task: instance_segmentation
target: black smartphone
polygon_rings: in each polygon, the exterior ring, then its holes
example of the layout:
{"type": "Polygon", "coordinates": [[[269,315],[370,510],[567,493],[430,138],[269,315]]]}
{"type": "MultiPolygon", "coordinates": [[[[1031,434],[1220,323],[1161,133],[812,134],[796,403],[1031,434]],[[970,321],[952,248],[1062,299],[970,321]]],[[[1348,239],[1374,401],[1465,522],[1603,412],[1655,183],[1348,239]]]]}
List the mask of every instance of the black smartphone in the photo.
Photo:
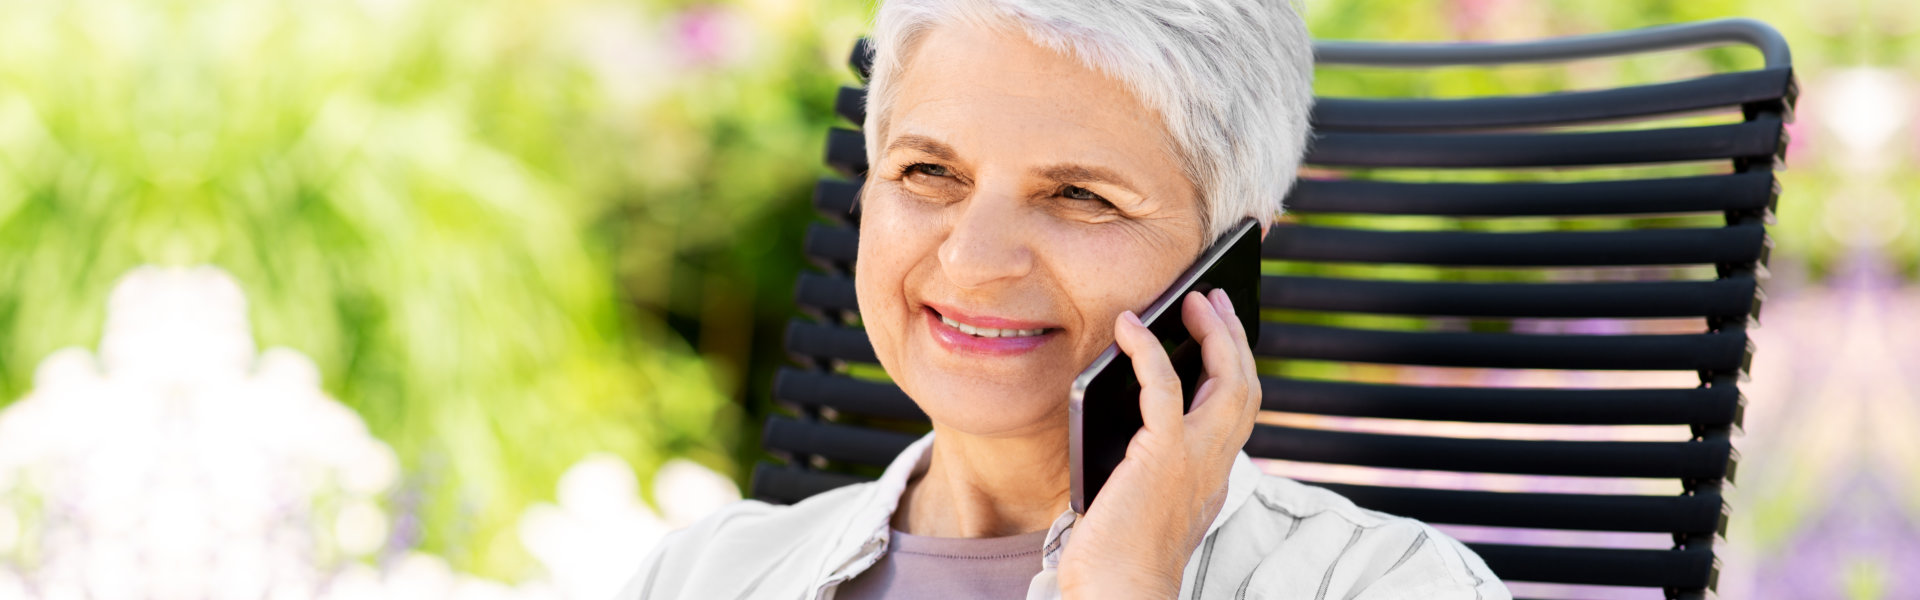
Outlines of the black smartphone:
{"type": "MultiPolygon", "coordinates": [[[[1260,277],[1260,228],[1257,220],[1249,217],[1219,238],[1146,309],[1136,314],[1166,349],[1181,383],[1185,410],[1191,409],[1195,391],[1205,373],[1201,350],[1181,318],[1181,301],[1190,290],[1206,294],[1215,289],[1224,289],[1252,343],[1257,343],[1259,307],[1257,303],[1260,277]]],[[[1140,386],[1129,359],[1115,343],[1109,346],[1075,378],[1070,394],[1070,424],[1071,502],[1073,511],[1083,514],[1124,456],[1133,435],[1143,426],[1139,405],[1140,386]]]]}

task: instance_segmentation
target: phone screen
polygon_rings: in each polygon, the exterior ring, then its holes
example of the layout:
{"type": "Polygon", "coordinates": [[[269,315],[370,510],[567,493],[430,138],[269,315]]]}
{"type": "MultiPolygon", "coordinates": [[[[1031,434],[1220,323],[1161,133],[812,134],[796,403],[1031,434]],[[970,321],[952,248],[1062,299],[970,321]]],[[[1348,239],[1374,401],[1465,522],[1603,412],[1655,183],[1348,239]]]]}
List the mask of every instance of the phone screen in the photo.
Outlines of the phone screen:
{"type": "MultiPolygon", "coordinates": [[[[1181,300],[1190,290],[1206,294],[1215,289],[1225,289],[1248,335],[1250,345],[1258,336],[1258,294],[1260,274],[1260,230],[1258,221],[1249,217],[1227,232],[1145,310],[1136,313],[1166,349],[1181,383],[1185,408],[1189,410],[1205,370],[1199,345],[1192,337],[1181,317],[1181,300]]],[[[1129,358],[1113,343],[1075,378],[1070,397],[1070,453],[1072,509],[1082,515],[1123,457],[1131,439],[1143,424],[1139,408],[1140,387],[1129,358]]]]}

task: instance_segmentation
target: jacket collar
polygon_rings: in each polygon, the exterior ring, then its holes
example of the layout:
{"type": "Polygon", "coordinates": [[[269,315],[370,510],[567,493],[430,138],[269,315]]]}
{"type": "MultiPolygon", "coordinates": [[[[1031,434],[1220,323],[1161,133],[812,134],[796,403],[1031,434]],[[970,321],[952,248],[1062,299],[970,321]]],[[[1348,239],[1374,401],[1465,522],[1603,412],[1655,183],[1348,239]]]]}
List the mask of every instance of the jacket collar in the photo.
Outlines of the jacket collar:
{"type": "MultiPolygon", "coordinates": [[[[836,584],[859,574],[885,554],[890,538],[892,516],[909,481],[929,466],[934,435],[930,432],[911,444],[894,459],[879,478],[849,502],[849,510],[835,531],[828,533],[833,537],[820,574],[818,587],[836,584]]],[[[1209,537],[1250,498],[1263,473],[1243,451],[1234,458],[1227,486],[1227,498],[1207,530],[1209,537]]],[[[1046,569],[1054,568],[1068,540],[1077,515],[1069,508],[1053,522],[1044,543],[1043,561],[1046,569]]]]}

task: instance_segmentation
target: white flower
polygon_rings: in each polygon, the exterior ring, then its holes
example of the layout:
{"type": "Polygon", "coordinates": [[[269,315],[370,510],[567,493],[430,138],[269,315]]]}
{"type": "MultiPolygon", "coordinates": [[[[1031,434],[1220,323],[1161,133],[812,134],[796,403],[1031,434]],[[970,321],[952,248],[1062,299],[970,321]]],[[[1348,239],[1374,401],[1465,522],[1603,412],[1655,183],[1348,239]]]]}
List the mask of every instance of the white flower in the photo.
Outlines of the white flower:
{"type": "Polygon", "coordinates": [[[0,598],[181,598],[303,600],[330,599],[600,599],[612,596],[663,534],[740,497],[730,480],[688,461],[671,461],[657,475],[653,489],[670,518],[663,520],[641,500],[632,467],[612,454],[591,455],[569,469],[558,484],[558,505],[539,504],[524,511],[519,528],[523,543],[544,565],[550,578],[510,586],[454,572],[440,557],[408,551],[376,570],[372,562],[388,549],[391,520],[380,503],[400,479],[400,460],[352,410],[326,396],[312,361],[292,350],[277,347],[256,355],[239,285],[219,269],[141,267],[122,278],[113,291],[99,358],[79,348],[56,351],[40,363],[32,393],[0,412],[0,565],[18,564],[17,572],[0,566],[0,598]]]}

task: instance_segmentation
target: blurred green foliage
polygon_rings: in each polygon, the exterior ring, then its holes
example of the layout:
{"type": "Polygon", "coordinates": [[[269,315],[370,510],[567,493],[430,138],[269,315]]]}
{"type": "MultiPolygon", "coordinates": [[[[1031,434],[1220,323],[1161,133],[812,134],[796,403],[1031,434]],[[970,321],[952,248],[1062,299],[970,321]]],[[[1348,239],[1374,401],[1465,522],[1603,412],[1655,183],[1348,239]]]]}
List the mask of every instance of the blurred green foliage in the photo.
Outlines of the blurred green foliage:
{"type": "Polygon", "coordinates": [[[647,476],[669,456],[686,455],[730,473],[741,416],[731,401],[740,375],[724,361],[704,360],[664,319],[687,312],[716,323],[711,339],[751,329],[759,286],[775,287],[798,266],[778,257],[811,176],[836,76],[830,62],[859,26],[860,5],[842,6],[837,30],[802,6],[688,8],[625,3],[416,1],[308,2],[78,0],[0,4],[0,389],[7,402],[25,394],[37,361],[59,347],[97,343],[110,284],[135,265],[212,263],[232,272],[245,288],[259,344],[291,346],[316,359],[330,392],[362,414],[375,434],[395,445],[410,475],[393,502],[400,532],[470,571],[517,579],[530,563],[511,532],[523,506],[550,496],[560,471],[592,450],[616,451],[647,476]]]}
{"type": "MultiPolygon", "coordinates": [[[[744,480],[779,348],[813,185],[836,86],[852,82],[843,58],[873,9],[870,2],[751,0],[711,5],[672,1],[454,0],[64,0],[0,3],[0,403],[22,396],[38,361],[56,348],[97,342],[105,294],[118,275],[139,264],[215,264],[233,273],[247,291],[259,344],[292,346],[316,360],[332,394],[356,409],[401,455],[410,476],[393,509],[420,519],[419,543],[467,571],[515,579],[530,567],[510,532],[522,506],[550,495],[560,470],[593,449],[617,452],[647,477],[668,456],[687,455],[744,480]]],[[[1913,36],[1884,35],[1885,46],[1854,41],[1879,26],[1867,4],[1822,8],[1779,0],[1622,1],[1314,0],[1307,3],[1312,30],[1320,37],[1401,41],[1516,38],[1591,32],[1734,15],[1762,17],[1786,31],[1804,75],[1829,65],[1912,59],[1913,36]]],[[[1666,79],[1758,62],[1752,55],[1724,49],[1679,60],[1411,77],[1379,72],[1324,72],[1323,94],[1443,96],[1512,93],[1666,79]]],[[[1827,171],[1788,172],[1777,256],[1801,257],[1818,268],[1842,248],[1798,190],[1832,184],[1827,171]]],[[[1900,243],[1920,249],[1912,227],[1900,243]]]]}

